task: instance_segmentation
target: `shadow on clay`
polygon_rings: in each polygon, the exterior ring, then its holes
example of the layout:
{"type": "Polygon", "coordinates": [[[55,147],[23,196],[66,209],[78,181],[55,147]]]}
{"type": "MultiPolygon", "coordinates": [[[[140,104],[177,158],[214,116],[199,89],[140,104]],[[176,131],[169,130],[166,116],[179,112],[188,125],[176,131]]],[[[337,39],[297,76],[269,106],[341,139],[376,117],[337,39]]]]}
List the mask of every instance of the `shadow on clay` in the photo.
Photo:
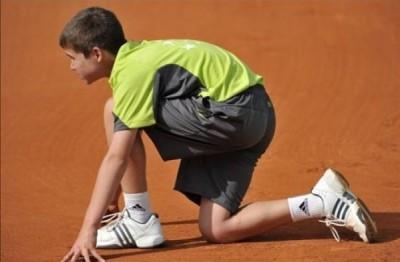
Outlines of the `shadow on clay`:
{"type": "Polygon", "coordinates": [[[103,258],[107,260],[112,259],[129,256],[136,256],[141,255],[152,254],[160,252],[164,252],[182,249],[193,248],[209,245],[211,245],[201,238],[203,237],[195,237],[195,238],[175,240],[166,240],[166,242],[161,246],[156,248],[148,249],[135,249],[125,253],[114,254],[106,255],[102,255],[103,258]]]}
{"type": "MultiPolygon", "coordinates": [[[[278,228],[269,232],[264,235],[249,239],[242,242],[277,242],[295,240],[307,240],[328,239],[332,238],[332,242],[334,240],[328,228],[326,228],[324,224],[313,221],[305,221],[302,222],[278,228]]],[[[128,252],[116,254],[103,255],[103,258],[107,259],[113,259],[128,256],[134,256],[150,254],[158,252],[164,252],[182,249],[195,248],[210,245],[214,245],[207,242],[201,237],[195,237],[195,238],[172,240],[167,240],[163,246],[151,249],[127,249],[128,252]]],[[[376,222],[378,229],[378,234],[376,244],[394,241],[400,238],[400,213],[396,212],[377,212],[372,214],[376,222]]],[[[357,235],[347,229],[338,228],[339,233],[343,241],[360,241],[357,235]]],[[[162,222],[163,226],[190,224],[196,224],[198,220],[186,220],[182,221],[162,222]]]]}
{"type": "Polygon", "coordinates": [[[163,222],[161,223],[163,226],[174,225],[178,225],[193,224],[197,224],[198,220],[194,219],[192,220],[175,221],[163,222]]]}
{"type": "MultiPolygon", "coordinates": [[[[324,239],[333,238],[329,229],[324,224],[309,220],[275,229],[261,236],[255,237],[247,241],[253,242],[274,241],[301,240],[324,239]]],[[[400,217],[400,213],[396,212],[376,212],[371,214],[375,220],[378,229],[378,233],[376,239],[376,244],[390,242],[400,238],[400,217]]],[[[344,228],[336,227],[341,237],[342,241],[360,241],[359,237],[354,233],[344,228]]]]}

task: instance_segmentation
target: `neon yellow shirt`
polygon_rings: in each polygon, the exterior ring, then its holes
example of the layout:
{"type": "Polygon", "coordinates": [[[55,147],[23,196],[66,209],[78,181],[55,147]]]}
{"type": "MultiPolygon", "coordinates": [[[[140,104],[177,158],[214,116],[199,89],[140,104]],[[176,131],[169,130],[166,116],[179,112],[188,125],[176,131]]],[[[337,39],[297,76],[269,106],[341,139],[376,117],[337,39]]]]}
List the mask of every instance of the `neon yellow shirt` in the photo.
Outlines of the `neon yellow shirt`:
{"type": "Polygon", "coordinates": [[[250,87],[263,82],[262,77],[252,72],[248,66],[231,53],[217,46],[204,42],[192,40],[157,40],[153,41],[127,42],[121,47],[116,57],[109,81],[113,92],[114,104],[113,113],[126,125],[130,128],[140,128],[155,124],[153,109],[153,90],[155,82],[155,77],[162,67],[173,65],[184,69],[199,80],[202,86],[199,96],[208,97],[216,101],[225,101],[250,87]]]}

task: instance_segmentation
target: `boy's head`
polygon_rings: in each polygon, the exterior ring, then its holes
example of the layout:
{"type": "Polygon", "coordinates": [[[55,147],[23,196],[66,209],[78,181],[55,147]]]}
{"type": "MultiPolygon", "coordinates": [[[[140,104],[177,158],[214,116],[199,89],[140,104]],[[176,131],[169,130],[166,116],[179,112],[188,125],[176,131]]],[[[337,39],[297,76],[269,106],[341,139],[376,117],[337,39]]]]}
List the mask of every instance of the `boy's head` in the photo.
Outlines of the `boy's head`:
{"type": "Polygon", "coordinates": [[[83,53],[85,57],[88,57],[94,47],[100,48],[109,52],[115,56],[120,48],[126,41],[122,27],[117,18],[111,11],[98,7],[90,7],[79,12],[66,24],[60,36],[59,41],[60,46],[65,49],[71,49],[78,53],[83,53]]]}
{"type": "Polygon", "coordinates": [[[111,71],[114,59],[119,49],[126,41],[121,25],[115,15],[111,12],[105,9],[97,7],[93,7],[82,10],[77,14],[67,23],[62,32],[59,39],[59,43],[66,54],[71,60],[70,66],[73,71],[77,72],[79,76],[89,84],[103,77],[108,77],[111,71]]]}

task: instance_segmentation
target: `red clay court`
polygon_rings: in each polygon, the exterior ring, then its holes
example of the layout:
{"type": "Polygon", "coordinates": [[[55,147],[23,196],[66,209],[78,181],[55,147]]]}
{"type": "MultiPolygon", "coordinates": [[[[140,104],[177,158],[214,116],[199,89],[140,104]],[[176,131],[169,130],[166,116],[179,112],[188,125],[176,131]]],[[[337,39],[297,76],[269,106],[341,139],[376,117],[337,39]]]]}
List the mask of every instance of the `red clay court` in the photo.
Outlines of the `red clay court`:
{"type": "Polygon", "coordinates": [[[80,227],[87,206],[98,167],[106,148],[102,119],[103,104],[111,94],[105,79],[88,87],[69,70],[69,62],[58,45],[58,36],[66,21],[80,9],[94,5],[111,9],[118,15],[129,39],[187,38],[205,40],[222,46],[238,55],[258,73],[265,77],[267,89],[273,100],[277,111],[277,132],[271,147],[260,161],[245,202],[286,197],[308,192],[327,166],[343,171],[354,191],[366,202],[372,211],[379,229],[378,243],[365,245],[351,232],[340,230],[343,242],[337,243],[324,225],[313,221],[287,226],[246,242],[219,245],[205,243],[196,227],[197,207],[172,189],[178,162],[162,162],[146,137],[145,141],[148,152],[148,179],[153,208],[160,214],[167,240],[166,247],[151,250],[135,249],[99,251],[109,261],[400,261],[400,16],[400,0],[339,0],[263,1],[193,0],[105,1],[1,0],[1,261],[59,261],[71,247],[80,227]]]}

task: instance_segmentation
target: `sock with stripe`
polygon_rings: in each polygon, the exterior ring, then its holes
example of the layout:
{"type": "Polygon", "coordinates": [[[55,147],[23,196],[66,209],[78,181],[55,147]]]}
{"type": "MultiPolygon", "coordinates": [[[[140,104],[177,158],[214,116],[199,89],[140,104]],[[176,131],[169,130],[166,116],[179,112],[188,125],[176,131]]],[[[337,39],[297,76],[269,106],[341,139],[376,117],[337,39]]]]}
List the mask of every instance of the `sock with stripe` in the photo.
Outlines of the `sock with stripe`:
{"type": "Polygon", "coordinates": [[[306,219],[315,218],[320,218],[324,216],[323,203],[322,199],[319,196],[312,194],[303,195],[289,198],[288,199],[289,208],[291,216],[293,222],[301,221],[306,219]]]}
{"type": "Polygon", "coordinates": [[[135,193],[131,194],[125,193],[123,194],[124,198],[125,206],[127,209],[131,217],[135,220],[141,223],[146,223],[151,215],[152,213],[150,205],[149,197],[147,192],[142,192],[144,193],[135,193]]]}

